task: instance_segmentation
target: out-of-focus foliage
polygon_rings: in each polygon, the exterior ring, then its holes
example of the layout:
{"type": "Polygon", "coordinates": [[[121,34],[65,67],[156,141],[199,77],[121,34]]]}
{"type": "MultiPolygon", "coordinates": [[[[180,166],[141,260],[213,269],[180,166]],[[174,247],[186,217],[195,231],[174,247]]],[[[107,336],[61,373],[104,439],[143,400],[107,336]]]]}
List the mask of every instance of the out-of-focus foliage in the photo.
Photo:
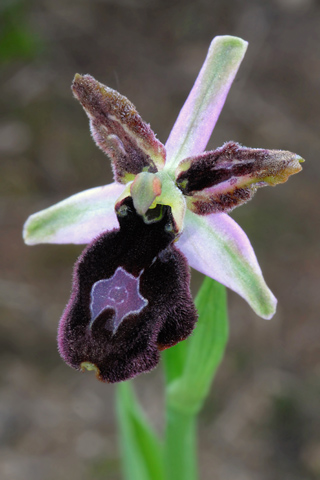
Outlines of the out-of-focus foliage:
{"type": "Polygon", "coordinates": [[[41,48],[42,44],[38,34],[37,34],[32,30],[32,26],[28,21],[27,15],[28,9],[27,1],[23,0],[3,0],[0,5],[0,62],[8,62],[17,59],[30,60],[36,56],[41,48]]]}

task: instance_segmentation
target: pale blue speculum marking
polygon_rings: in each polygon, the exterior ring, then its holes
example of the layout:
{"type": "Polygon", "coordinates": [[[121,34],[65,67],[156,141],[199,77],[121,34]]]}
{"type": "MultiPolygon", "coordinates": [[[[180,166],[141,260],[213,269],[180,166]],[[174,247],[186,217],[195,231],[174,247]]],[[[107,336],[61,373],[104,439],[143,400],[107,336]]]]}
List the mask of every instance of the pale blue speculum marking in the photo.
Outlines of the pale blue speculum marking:
{"type": "Polygon", "coordinates": [[[148,304],[148,300],[141,295],[139,290],[140,284],[140,277],[135,277],[119,266],[113,276],[107,279],[100,280],[93,284],[91,291],[91,301],[90,305],[91,319],[89,326],[91,328],[93,323],[100,314],[107,309],[114,309],[114,315],[111,324],[107,324],[106,328],[112,330],[114,334],[124,319],[131,314],[137,314],[141,312],[144,307],[148,304]]]}

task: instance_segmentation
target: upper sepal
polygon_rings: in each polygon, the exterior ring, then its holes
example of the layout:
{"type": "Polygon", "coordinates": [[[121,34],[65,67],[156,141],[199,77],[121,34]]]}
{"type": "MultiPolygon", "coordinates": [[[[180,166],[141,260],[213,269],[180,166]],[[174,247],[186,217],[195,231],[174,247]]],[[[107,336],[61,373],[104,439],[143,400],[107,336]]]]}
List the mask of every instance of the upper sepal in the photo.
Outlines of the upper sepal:
{"type": "Polygon", "coordinates": [[[176,184],[187,198],[187,205],[194,212],[198,214],[206,214],[229,211],[251,199],[258,187],[286,182],[290,175],[297,173],[301,170],[302,158],[295,154],[287,151],[259,149],[244,147],[234,142],[227,142],[222,147],[195,157],[187,158],[180,163],[176,171],[176,184]]]}
{"type": "Polygon", "coordinates": [[[76,74],[72,86],[73,95],[80,101],[90,120],[91,133],[95,142],[111,159],[115,180],[121,183],[126,183],[134,179],[135,175],[143,171],[154,173],[162,169],[165,163],[166,153],[163,144],[158,140],[148,124],[142,120],[135,107],[127,98],[116,91],[96,81],[92,76],[76,74]]]}
{"type": "Polygon", "coordinates": [[[166,169],[174,171],[181,160],[187,157],[197,155],[204,151],[225,102],[229,90],[246,51],[248,43],[240,38],[226,35],[224,36],[216,36],[211,43],[207,56],[194,85],[177,119],[166,143],[167,158],[166,169]]]}

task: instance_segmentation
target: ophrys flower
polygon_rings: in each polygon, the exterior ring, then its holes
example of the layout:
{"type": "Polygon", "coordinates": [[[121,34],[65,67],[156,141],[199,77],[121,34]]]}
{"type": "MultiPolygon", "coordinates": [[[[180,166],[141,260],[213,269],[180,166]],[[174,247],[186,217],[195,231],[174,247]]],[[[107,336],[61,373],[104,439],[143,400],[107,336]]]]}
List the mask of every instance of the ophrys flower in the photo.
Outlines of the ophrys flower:
{"type": "Polygon", "coordinates": [[[26,223],[24,233],[26,243],[90,243],[78,261],[75,270],[72,295],[61,321],[59,335],[60,352],[67,362],[75,368],[94,368],[101,379],[113,382],[129,378],[156,365],[161,350],[187,337],[194,327],[196,316],[189,289],[189,275],[185,257],[192,267],[228,286],[245,298],[258,315],[270,319],[275,312],[276,300],[266,284],[247,236],[226,212],[252,198],[258,187],[285,182],[291,174],[301,171],[301,157],[286,151],[246,148],[232,141],[215,150],[203,153],[247,46],[246,42],[233,37],[216,37],[212,43],[206,60],[165,146],[157,138],[149,126],[142,120],[133,104],[124,96],[98,82],[89,75],[76,75],[72,87],[73,92],[84,108],[90,120],[91,133],[96,143],[111,159],[115,181],[110,185],[87,190],[30,217],[26,223]]]}

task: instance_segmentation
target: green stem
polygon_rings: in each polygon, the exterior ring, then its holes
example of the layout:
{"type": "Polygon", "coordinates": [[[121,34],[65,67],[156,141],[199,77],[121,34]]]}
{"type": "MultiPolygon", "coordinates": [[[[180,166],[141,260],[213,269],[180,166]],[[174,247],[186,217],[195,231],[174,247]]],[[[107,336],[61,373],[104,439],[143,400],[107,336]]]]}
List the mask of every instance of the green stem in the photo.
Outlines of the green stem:
{"type": "Polygon", "coordinates": [[[228,325],[225,287],[211,279],[206,277],[196,299],[196,304],[199,314],[199,321],[192,336],[164,353],[166,376],[166,435],[164,447],[166,480],[197,480],[196,439],[196,426],[197,416],[207,396],[217,369],[223,357],[228,337],[228,325]]]}
{"type": "Polygon", "coordinates": [[[165,457],[166,480],[197,480],[196,439],[196,416],[189,414],[179,412],[168,405],[166,411],[167,416],[166,420],[165,457]]]}

